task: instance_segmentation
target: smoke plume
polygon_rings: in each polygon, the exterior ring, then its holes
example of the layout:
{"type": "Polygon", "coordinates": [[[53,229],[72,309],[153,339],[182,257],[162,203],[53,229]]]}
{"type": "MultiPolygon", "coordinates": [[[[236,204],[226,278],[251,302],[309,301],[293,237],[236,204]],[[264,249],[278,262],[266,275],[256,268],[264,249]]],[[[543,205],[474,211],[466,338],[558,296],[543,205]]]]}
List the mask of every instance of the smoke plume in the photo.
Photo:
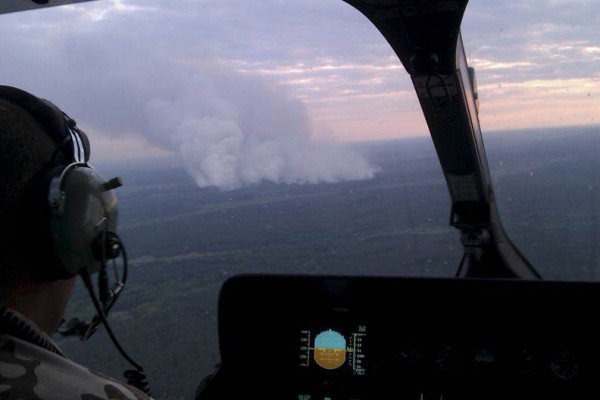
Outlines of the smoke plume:
{"type": "Polygon", "coordinates": [[[196,76],[187,83],[183,93],[173,98],[155,98],[147,102],[148,134],[150,140],[154,143],[177,152],[181,157],[187,170],[200,187],[216,186],[222,189],[232,189],[266,180],[279,183],[307,183],[330,182],[371,178],[376,171],[361,156],[347,147],[340,144],[314,140],[311,136],[311,126],[305,107],[299,100],[290,98],[283,87],[268,84],[257,76],[222,69],[217,72],[204,73],[196,76]]]}

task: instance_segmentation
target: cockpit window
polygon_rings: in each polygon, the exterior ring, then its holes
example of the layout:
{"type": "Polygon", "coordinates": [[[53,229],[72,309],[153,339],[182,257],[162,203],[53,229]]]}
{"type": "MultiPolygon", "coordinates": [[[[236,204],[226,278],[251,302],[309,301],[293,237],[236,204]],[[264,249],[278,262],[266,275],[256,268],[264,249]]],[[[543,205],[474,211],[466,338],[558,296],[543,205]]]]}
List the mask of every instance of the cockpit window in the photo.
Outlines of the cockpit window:
{"type": "Polygon", "coordinates": [[[596,229],[599,182],[598,158],[600,146],[600,76],[597,71],[600,60],[600,39],[593,33],[600,21],[600,6],[596,2],[575,2],[506,3],[470,2],[463,23],[463,38],[477,75],[480,104],[479,114],[502,220],[509,235],[542,275],[547,279],[598,280],[598,246],[600,235],[596,229]]]}
{"type": "MultiPolygon", "coordinates": [[[[453,277],[463,255],[459,232],[449,226],[451,200],[410,79],[387,42],[365,17],[344,2],[223,2],[97,1],[88,3],[0,16],[0,74],[3,84],[20,87],[57,104],[75,118],[92,140],[92,163],[106,176],[122,175],[125,185],[119,189],[120,233],[127,248],[131,266],[128,286],[110,318],[125,347],[145,366],[157,398],[190,397],[199,378],[211,372],[218,358],[216,309],[220,285],[227,277],[245,272],[453,277]]],[[[466,12],[462,37],[478,81],[481,123],[503,223],[516,244],[546,278],[595,279],[599,235],[596,218],[600,186],[596,157],[600,103],[600,40],[594,33],[600,20],[600,8],[596,2],[532,4],[517,2],[471,3],[466,12]]],[[[69,338],[59,343],[76,361],[113,377],[122,374],[117,353],[107,353],[108,338],[101,331],[85,345],[69,338]]],[[[86,294],[79,291],[69,313],[75,316],[88,312],[86,294]]]]}
{"type": "MultiPolygon", "coordinates": [[[[198,381],[218,364],[217,307],[219,288],[227,277],[246,272],[313,274],[452,276],[461,258],[458,234],[448,226],[449,196],[409,78],[386,41],[359,12],[345,3],[117,2],[100,1],[0,16],[2,38],[0,72],[4,84],[20,87],[56,103],[76,119],[92,140],[92,164],[107,177],[122,176],[125,185],[118,189],[120,230],[131,263],[127,287],[111,315],[112,324],[123,345],[146,369],[156,398],[190,397],[198,381]]],[[[103,351],[110,342],[101,329],[88,343],[59,338],[61,347],[78,362],[111,376],[120,376],[123,369],[117,353],[103,351]]],[[[81,317],[92,311],[84,290],[77,291],[67,317],[81,317]]]]}

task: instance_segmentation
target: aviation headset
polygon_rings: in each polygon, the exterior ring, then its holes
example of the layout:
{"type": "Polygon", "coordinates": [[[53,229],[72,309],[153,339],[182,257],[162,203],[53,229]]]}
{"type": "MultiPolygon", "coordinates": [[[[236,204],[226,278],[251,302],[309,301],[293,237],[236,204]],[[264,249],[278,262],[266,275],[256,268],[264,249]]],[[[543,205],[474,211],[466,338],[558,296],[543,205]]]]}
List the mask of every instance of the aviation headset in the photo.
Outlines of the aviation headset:
{"type": "Polygon", "coordinates": [[[116,234],[117,216],[117,202],[113,190],[122,185],[120,178],[114,178],[108,181],[88,164],[90,153],[89,141],[85,133],[78,128],[75,121],[50,102],[13,87],[0,86],[0,97],[28,112],[55,144],[56,148],[50,160],[28,183],[24,192],[19,214],[20,225],[17,241],[31,245],[33,249],[21,249],[24,257],[33,254],[29,261],[36,277],[47,280],[65,279],[80,274],[97,311],[96,317],[89,323],[75,318],[68,322],[66,328],[58,333],[64,336],[76,334],[85,341],[94,333],[98,324],[102,323],[118,351],[136,369],[124,371],[128,383],[150,395],[150,388],[142,366],[129,357],[116,338],[106,319],[106,315],[120,295],[126,280],[127,270],[127,259],[124,247],[116,234]],[[106,268],[107,261],[122,256],[124,273],[112,289],[108,287],[106,268]],[[91,273],[99,272],[98,282],[100,298],[95,295],[90,278],[91,273]]]}
{"type": "Polygon", "coordinates": [[[35,276],[45,280],[65,279],[76,275],[84,269],[90,274],[99,271],[106,260],[119,257],[120,243],[115,233],[117,221],[117,204],[113,189],[121,185],[119,177],[108,181],[88,164],[90,153],[89,141],[85,133],[77,127],[75,121],[50,102],[13,87],[0,86],[0,98],[26,110],[56,145],[56,149],[50,160],[30,181],[25,190],[20,206],[17,240],[30,248],[21,248],[35,276]]]}

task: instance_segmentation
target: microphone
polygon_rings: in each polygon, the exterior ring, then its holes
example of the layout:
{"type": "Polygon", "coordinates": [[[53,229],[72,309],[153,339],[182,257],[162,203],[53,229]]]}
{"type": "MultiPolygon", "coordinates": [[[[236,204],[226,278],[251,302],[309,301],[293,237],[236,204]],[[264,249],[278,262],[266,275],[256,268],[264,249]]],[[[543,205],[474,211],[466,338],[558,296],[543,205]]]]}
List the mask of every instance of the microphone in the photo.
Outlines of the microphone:
{"type": "Polygon", "coordinates": [[[96,326],[91,330],[89,329],[92,325],[92,321],[83,321],[76,317],[68,320],[62,319],[57,331],[61,336],[65,337],[74,336],[78,336],[82,341],[87,340],[86,337],[89,338],[96,330],[96,326]],[[87,333],[91,331],[90,334],[87,333]]]}
{"type": "Polygon", "coordinates": [[[63,320],[57,331],[63,336],[69,336],[78,335],[83,342],[89,339],[96,331],[99,324],[103,324],[109,337],[120,354],[134,369],[124,371],[124,376],[129,384],[151,396],[151,391],[149,383],[142,366],[136,362],[127,354],[118,341],[107,320],[108,313],[112,308],[123,290],[127,277],[128,268],[126,251],[119,237],[114,232],[106,231],[98,238],[96,250],[101,262],[101,268],[98,279],[99,297],[95,295],[93,286],[89,271],[85,269],[80,271],[80,275],[87,289],[97,313],[90,322],[82,321],[78,318],[73,318],[67,322],[63,320]],[[115,284],[109,289],[108,276],[106,272],[106,259],[115,259],[121,256],[123,263],[123,274],[117,277],[115,284]]]}
{"type": "MultiPolygon", "coordinates": [[[[95,253],[101,261],[101,268],[98,274],[98,299],[105,317],[115,304],[118,298],[124,289],[127,277],[128,267],[126,251],[119,237],[114,232],[104,231],[98,238],[95,244],[95,253]],[[109,284],[107,269],[107,260],[113,260],[121,256],[123,263],[123,272],[121,276],[115,273],[117,278],[111,288],[109,284]]],[[[67,321],[63,318],[57,330],[62,337],[78,336],[81,341],[86,341],[96,332],[97,328],[102,322],[101,316],[97,313],[90,321],[84,321],[79,318],[72,318],[67,321]]]]}

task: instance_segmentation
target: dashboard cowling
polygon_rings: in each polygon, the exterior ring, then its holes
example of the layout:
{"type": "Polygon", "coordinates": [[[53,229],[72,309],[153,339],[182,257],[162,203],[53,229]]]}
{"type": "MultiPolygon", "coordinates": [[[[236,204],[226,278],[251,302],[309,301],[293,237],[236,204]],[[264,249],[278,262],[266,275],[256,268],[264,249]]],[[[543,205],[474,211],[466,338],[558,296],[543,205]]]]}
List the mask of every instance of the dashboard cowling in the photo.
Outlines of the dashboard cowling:
{"type": "Polygon", "coordinates": [[[569,399],[600,392],[595,382],[600,370],[600,346],[597,341],[600,331],[591,317],[600,298],[600,283],[591,283],[506,280],[336,277],[260,275],[241,275],[228,280],[222,289],[219,308],[219,333],[222,367],[210,390],[216,398],[236,398],[253,393],[257,398],[298,399],[352,399],[356,400],[394,398],[478,399],[535,398],[569,399]],[[345,339],[346,362],[337,368],[327,369],[318,363],[317,348],[334,347],[341,336],[345,339]],[[316,335],[325,333],[334,340],[325,345],[317,344],[316,335]],[[361,359],[359,369],[355,368],[358,354],[361,359]]]}

